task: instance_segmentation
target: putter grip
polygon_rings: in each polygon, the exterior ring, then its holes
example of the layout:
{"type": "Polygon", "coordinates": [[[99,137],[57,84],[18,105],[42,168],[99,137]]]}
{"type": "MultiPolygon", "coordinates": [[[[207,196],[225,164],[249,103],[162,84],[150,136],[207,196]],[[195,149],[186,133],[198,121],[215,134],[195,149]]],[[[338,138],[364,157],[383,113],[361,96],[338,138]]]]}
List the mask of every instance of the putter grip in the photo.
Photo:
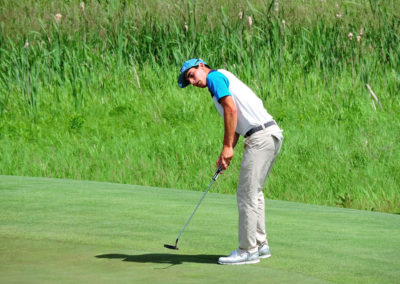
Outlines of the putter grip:
{"type": "Polygon", "coordinates": [[[218,177],[222,170],[222,165],[220,165],[217,170],[215,174],[212,179],[215,181],[218,177]]]}

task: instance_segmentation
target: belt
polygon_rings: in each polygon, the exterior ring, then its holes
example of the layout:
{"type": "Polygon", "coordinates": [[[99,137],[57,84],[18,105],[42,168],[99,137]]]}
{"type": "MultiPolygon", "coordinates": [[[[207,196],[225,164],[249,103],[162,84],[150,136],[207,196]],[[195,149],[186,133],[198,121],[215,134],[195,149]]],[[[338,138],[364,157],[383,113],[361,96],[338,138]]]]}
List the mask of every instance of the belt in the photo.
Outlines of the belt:
{"type": "Polygon", "coordinates": [[[272,120],[273,121],[270,121],[262,125],[260,125],[249,130],[244,136],[246,138],[259,131],[269,127],[273,125],[276,125],[276,122],[272,120]]]}

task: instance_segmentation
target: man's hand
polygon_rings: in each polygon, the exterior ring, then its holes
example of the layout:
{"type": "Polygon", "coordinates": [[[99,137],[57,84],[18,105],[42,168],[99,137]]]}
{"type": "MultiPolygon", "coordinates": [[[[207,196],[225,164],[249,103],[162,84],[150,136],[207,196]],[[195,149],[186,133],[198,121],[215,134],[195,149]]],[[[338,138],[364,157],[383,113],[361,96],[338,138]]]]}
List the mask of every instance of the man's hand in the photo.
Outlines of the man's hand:
{"type": "Polygon", "coordinates": [[[226,170],[228,167],[232,159],[234,152],[233,147],[228,147],[224,146],[219,157],[217,161],[217,168],[221,165],[223,170],[226,170]]]}

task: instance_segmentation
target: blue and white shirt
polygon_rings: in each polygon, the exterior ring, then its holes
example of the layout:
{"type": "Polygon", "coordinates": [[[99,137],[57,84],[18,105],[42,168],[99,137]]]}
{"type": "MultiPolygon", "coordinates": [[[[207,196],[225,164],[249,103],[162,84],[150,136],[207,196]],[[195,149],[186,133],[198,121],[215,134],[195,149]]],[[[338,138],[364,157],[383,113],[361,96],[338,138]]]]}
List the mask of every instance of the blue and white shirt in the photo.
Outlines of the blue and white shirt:
{"type": "MultiPolygon", "coordinates": [[[[206,81],[207,86],[212,96],[215,105],[222,118],[224,115],[224,110],[222,106],[219,102],[220,99],[226,96],[232,96],[232,97],[237,109],[237,125],[236,132],[239,134],[244,136],[249,130],[260,125],[273,120],[273,118],[266,110],[261,99],[259,99],[251,89],[230,72],[222,69],[212,70],[208,75],[206,81]]],[[[282,139],[282,130],[277,126],[275,125],[270,127],[277,139],[282,139]]]]}

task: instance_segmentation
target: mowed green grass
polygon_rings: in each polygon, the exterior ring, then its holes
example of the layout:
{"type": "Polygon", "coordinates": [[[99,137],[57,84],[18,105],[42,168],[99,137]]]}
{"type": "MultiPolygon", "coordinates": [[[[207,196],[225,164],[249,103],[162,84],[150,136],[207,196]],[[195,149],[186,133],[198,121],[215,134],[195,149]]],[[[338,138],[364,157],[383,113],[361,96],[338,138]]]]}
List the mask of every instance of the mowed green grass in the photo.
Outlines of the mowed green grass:
{"type": "MultiPolygon", "coordinates": [[[[208,194],[181,238],[178,251],[168,250],[162,246],[166,243],[173,244],[180,230],[201,197],[201,192],[117,184],[54,179],[0,176],[0,283],[144,283],[220,283],[245,281],[251,283],[400,283],[400,215],[319,206],[288,202],[267,200],[267,226],[272,256],[255,265],[231,266],[221,266],[216,264],[218,257],[227,254],[237,246],[237,212],[235,196],[212,193],[208,194]]],[[[211,189],[218,187],[228,176],[222,175],[211,189]]],[[[204,180],[204,190],[210,181],[204,180]]]]}

